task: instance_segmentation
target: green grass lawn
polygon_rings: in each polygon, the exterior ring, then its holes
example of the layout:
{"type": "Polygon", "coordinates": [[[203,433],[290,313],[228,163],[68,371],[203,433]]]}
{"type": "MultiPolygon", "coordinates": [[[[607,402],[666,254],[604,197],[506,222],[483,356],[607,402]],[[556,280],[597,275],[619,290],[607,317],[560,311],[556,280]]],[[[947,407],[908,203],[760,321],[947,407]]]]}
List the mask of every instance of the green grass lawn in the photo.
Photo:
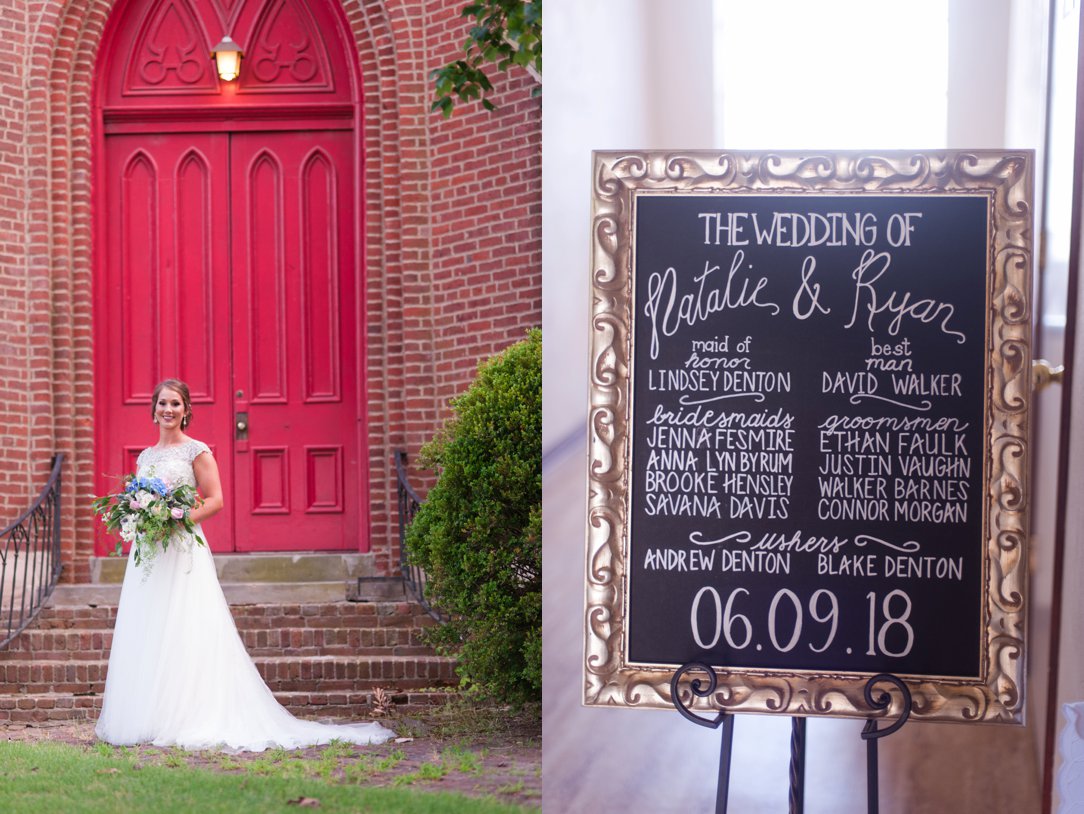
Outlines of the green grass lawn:
{"type": "Polygon", "coordinates": [[[223,814],[318,811],[322,814],[516,814],[537,809],[519,807],[488,799],[469,798],[458,794],[428,792],[409,788],[409,781],[393,788],[374,788],[363,785],[373,768],[343,773],[290,771],[290,762],[267,760],[268,772],[260,762],[246,770],[229,764],[230,756],[222,755],[216,768],[192,768],[180,754],[165,753],[152,761],[123,749],[115,750],[103,744],[89,748],[56,743],[0,742],[0,811],[10,814],[128,814],[132,812],[223,814]]]}

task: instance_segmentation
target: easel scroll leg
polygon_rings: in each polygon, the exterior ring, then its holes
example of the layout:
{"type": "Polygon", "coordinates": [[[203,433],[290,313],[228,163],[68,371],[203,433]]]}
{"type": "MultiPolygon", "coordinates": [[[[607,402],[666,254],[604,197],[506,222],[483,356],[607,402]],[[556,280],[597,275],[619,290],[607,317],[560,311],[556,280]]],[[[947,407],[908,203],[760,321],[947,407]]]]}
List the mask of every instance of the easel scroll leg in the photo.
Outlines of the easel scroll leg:
{"type": "Polygon", "coordinates": [[[891,705],[891,697],[888,692],[882,692],[875,697],[873,693],[874,686],[879,683],[891,684],[900,692],[902,705],[899,718],[892,724],[883,728],[878,728],[876,719],[870,718],[866,723],[861,734],[862,739],[867,742],[867,814],[879,814],[879,785],[878,740],[899,730],[908,720],[913,704],[910,690],[902,680],[892,674],[878,674],[868,680],[864,689],[865,702],[870,709],[876,711],[887,711],[891,705]]]}
{"type": "Polygon", "coordinates": [[[735,716],[730,714],[724,714],[722,726],[722,740],[720,750],[720,756],[715,813],[720,814],[727,814],[729,785],[732,750],[733,733],[735,716]]]}
{"type": "Polygon", "coordinates": [[[701,698],[710,698],[717,686],[717,680],[714,670],[708,665],[697,662],[690,662],[681,666],[674,674],[670,682],[671,698],[672,702],[679,712],[688,720],[699,725],[714,729],[721,725],[723,729],[720,756],[715,810],[716,814],[726,814],[727,810],[730,770],[732,751],[734,716],[721,710],[714,718],[704,718],[691,711],[682,698],[679,684],[681,679],[686,673],[694,671],[705,673],[708,678],[706,687],[699,678],[691,679],[689,690],[693,696],[701,698]]]}
{"type": "Polygon", "coordinates": [[[793,717],[792,722],[791,749],[790,760],[790,803],[789,814],[804,814],[804,789],[805,779],[804,764],[806,748],[806,719],[802,717],[793,717]]]}

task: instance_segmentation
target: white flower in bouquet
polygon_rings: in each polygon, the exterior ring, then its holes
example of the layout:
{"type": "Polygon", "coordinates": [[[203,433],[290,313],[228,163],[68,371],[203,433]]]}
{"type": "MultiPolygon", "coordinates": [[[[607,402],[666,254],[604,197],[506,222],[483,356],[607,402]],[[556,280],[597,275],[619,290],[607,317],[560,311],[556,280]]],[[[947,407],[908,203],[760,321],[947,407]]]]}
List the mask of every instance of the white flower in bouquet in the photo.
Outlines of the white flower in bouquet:
{"type": "Polygon", "coordinates": [[[137,530],[137,522],[134,516],[129,515],[121,519],[119,529],[120,536],[125,542],[130,544],[135,541],[137,530]]]}

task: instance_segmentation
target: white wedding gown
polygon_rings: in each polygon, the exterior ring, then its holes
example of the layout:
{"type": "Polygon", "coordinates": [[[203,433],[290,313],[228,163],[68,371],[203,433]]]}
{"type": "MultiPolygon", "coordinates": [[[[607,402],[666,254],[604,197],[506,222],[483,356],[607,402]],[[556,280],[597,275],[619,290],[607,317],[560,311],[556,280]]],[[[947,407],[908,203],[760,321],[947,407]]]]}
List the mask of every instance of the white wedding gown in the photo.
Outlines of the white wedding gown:
{"type": "MultiPolygon", "coordinates": [[[[220,748],[258,752],[272,747],[294,748],[327,743],[334,739],[360,744],[383,743],[395,734],[379,724],[331,725],[297,719],[277,702],[245,650],[220,586],[209,548],[190,539],[172,545],[155,559],[147,576],[130,555],[120,597],[101,714],[94,731],[101,740],[118,745],[145,743],[189,749],[220,748]]],[[[183,483],[196,486],[191,462],[200,454],[210,452],[203,442],[190,440],[179,446],[145,449],[138,458],[138,474],[158,477],[172,485],[183,483]]]]}

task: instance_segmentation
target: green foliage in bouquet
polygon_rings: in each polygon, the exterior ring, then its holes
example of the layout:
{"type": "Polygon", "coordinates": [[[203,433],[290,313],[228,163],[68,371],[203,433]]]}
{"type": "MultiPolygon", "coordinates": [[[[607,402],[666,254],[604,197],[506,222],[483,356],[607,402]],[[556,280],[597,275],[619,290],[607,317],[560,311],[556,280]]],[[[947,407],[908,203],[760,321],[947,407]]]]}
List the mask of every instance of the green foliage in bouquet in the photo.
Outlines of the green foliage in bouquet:
{"type": "Polygon", "coordinates": [[[422,448],[422,464],[437,469],[440,475],[408,530],[407,545],[411,560],[425,569],[432,603],[450,615],[449,623],[430,629],[431,640],[442,652],[458,656],[460,677],[486,694],[505,701],[522,702],[539,697],[541,689],[541,330],[533,329],[528,338],[480,365],[477,379],[465,393],[451,402],[454,414],[435,438],[422,448]]]}
{"type": "Polygon", "coordinates": [[[101,517],[107,530],[120,536],[114,553],[119,556],[125,542],[135,546],[134,562],[137,566],[150,563],[158,553],[167,549],[170,542],[177,534],[186,533],[192,536],[198,544],[205,544],[202,538],[195,534],[195,525],[188,514],[197,504],[199,499],[195,489],[185,483],[171,487],[158,478],[129,475],[123,479],[123,487],[120,492],[99,497],[92,501],[93,511],[101,517]]]}

